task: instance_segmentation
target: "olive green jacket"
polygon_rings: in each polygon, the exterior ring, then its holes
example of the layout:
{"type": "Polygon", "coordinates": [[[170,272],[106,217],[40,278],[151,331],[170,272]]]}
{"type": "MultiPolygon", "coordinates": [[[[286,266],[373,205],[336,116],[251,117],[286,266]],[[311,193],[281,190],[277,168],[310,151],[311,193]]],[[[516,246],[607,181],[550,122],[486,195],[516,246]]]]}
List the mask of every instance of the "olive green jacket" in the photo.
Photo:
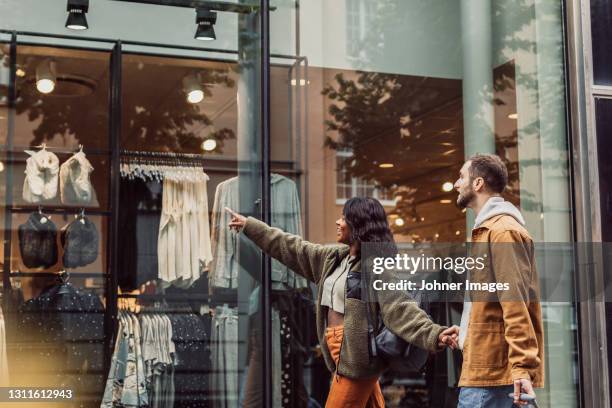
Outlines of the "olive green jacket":
{"type": "MultiPolygon", "coordinates": [[[[321,297],[324,279],[332,273],[349,251],[349,247],[345,245],[323,245],[311,243],[297,236],[272,227],[252,217],[248,217],[242,232],[265,252],[318,286],[318,297],[316,305],[317,332],[324,359],[329,370],[343,376],[357,379],[379,376],[387,366],[382,359],[370,357],[368,345],[368,325],[365,301],[345,297],[344,333],[338,366],[334,364],[325,340],[326,316],[327,307],[321,306],[321,297]]],[[[432,322],[427,315],[404,291],[375,291],[370,287],[370,298],[378,301],[369,303],[372,317],[378,316],[378,309],[386,327],[408,342],[426,350],[437,351],[438,335],[445,328],[432,322]]],[[[360,262],[356,262],[352,268],[352,272],[361,272],[360,262]]]]}

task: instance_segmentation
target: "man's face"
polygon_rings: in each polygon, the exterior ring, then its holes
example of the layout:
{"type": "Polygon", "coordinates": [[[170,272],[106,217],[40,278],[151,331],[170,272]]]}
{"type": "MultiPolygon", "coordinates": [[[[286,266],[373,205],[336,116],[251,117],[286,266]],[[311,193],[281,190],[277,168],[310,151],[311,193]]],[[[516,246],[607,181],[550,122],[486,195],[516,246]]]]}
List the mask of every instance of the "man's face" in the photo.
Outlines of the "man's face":
{"type": "Polygon", "coordinates": [[[472,181],[469,174],[469,168],[471,164],[471,161],[467,161],[462,167],[460,171],[459,177],[454,185],[455,190],[458,192],[457,205],[462,208],[465,208],[470,206],[475,197],[475,193],[472,187],[472,181]]]}

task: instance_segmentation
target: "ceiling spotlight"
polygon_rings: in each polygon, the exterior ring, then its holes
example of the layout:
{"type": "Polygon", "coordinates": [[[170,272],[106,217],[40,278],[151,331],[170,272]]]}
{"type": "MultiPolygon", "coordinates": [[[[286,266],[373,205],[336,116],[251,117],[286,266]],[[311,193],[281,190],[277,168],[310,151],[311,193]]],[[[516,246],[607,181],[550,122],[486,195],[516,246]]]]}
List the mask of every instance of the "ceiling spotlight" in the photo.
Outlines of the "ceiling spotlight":
{"type": "Polygon", "coordinates": [[[52,92],[55,88],[56,82],[56,65],[54,61],[44,60],[37,66],[36,71],[36,86],[38,91],[44,94],[48,94],[52,92]]]}
{"type": "Polygon", "coordinates": [[[507,115],[509,119],[517,120],[518,118],[518,114],[516,113],[511,113],[507,115]]]}
{"type": "Polygon", "coordinates": [[[442,190],[446,192],[449,192],[453,190],[453,183],[446,181],[442,186],[442,190]]]}
{"type": "Polygon", "coordinates": [[[25,70],[24,70],[21,68],[17,68],[16,71],[16,76],[20,77],[24,77],[26,74],[25,70]]]}
{"type": "Polygon", "coordinates": [[[211,41],[216,39],[216,35],[214,29],[214,25],[217,19],[217,13],[206,8],[197,8],[196,11],[196,19],[197,29],[194,38],[198,40],[211,41]]]}
{"type": "Polygon", "coordinates": [[[67,5],[67,10],[69,14],[65,24],[66,28],[74,30],[84,30],[88,29],[88,25],[86,17],[86,13],[88,12],[89,0],[68,0],[67,5]]]}
{"type": "Polygon", "coordinates": [[[204,93],[201,84],[201,79],[199,73],[187,75],[183,80],[183,87],[186,94],[187,101],[192,104],[196,104],[201,102],[204,98],[204,93]]]}
{"type": "Polygon", "coordinates": [[[404,225],[404,220],[401,218],[396,218],[394,222],[396,226],[400,227],[404,225]]]}
{"type": "Polygon", "coordinates": [[[461,234],[462,233],[458,230],[456,230],[455,232],[455,236],[456,234],[457,236],[461,234]]]}
{"type": "Polygon", "coordinates": [[[453,201],[449,199],[442,199],[441,198],[440,203],[445,204],[449,204],[453,201]]]}
{"type": "Polygon", "coordinates": [[[216,140],[212,138],[204,140],[204,141],[201,146],[202,146],[202,149],[206,151],[212,151],[216,148],[217,144],[216,140]]]}
{"type": "Polygon", "coordinates": [[[394,164],[392,163],[381,163],[380,165],[379,163],[379,168],[393,168],[394,166],[394,164]]]}

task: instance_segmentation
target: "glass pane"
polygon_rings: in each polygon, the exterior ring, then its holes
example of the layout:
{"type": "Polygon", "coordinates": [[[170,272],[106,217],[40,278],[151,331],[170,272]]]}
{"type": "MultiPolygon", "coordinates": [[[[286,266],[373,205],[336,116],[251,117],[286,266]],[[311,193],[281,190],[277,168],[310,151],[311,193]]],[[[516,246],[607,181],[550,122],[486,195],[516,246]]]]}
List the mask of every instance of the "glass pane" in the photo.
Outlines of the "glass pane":
{"type": "MultiPolygon", "coordinates": [[[[598,160],[599,166],[598,170],[600,199],[601,205],[602,241],[608,243],[612,241],[612,164],[607,160],[598,160]]],[[[612,139],[610,135],[612,131],[612,100],[605,98],[597,98],[595,103],[596,115],[597,147],[598,154],[605,157],[606,153],[612,149],[612,139]]],[[[605,299],[607,331],[608,336],[612,334],[612,292],[609,288],[612,281],[612,259],[609,253],[604,258],[605,284],[606,290],[605,299]]],[[[609,344],[607,353],[608,359],[608,365],[612,364],[612,349],[609,344]]]]}
{"type": "MultiPolygon", "coordinates": [[[[99,406],[103,388],[106,360],[105,312],[108,266],[110,156],[108,124],[109,76],[110,52],[17,44],[14,65],[6,64],[7,70],[15,68],[15,110],[8,110],[4,98],[2,161],[3,165],[1,201],[6,220],[2,223],[5,242],[3,272],[11,285],[4,288],[8,373],[1,373],[3,385],[70,389],[75,395],[75,405],[86,407],[99,406]],[[8,119],[13,126],[5,126],[8,119]]],[[[3,95],[8,95],[3,85],[3,95]]]]}
{"type": "MultiPolygon", "coordinates": [[[[221,61],[202,53],[199,59],[182,57],[146,55],[147,47],[140,47],[143,53],[124,53],[122,60],[122,85],[121,168],[119,218],[119,315],[138,316],[142,330],[154,330],[160,317],[169,319],[176,353],[158,372],[162,381],[173,381],[173,393],[162,395],[163,389],[155,385],[145,386],[142,391],[152,403],[173,401],[174,406],[263,406],[263,361],[261,301],[261,254],[241,236],[230,230],[227,207],[246,216],[261,218],[261,172],[259,135],[259,50],[252,44],[242,43],[244,59],[221,61]]],[[[155,351],[143,338],[144,367],[152,364],[155,351]]],[[[245,32],[245,37],[257,41],[256,32],[245,32]]],[[[126,331],[128,326],[120,322],[119,332],[126,331]]]]}
{"type": "MultiPolygon", "coordinates": [[[[294,179],[298,192],[305,238],[314,243],[333,244],[337,240],[336,220],[340,219],[345,201],[351,197],[370,196],[381,201],[396,242],[422,249],[432,244],[463,243],[474,225],[474,213],[456,206],[457,194],[453,185],[465,160],[477,153],[497,153],[508,168],[509,178],[503,198],[519,208],[534,242],[571,242],[571,209],[569,197],[569,165],[565,116],[562,2],[462,1],[413,2],[397,0],[378,1],[350,0],[343,2],[307,1],[296,6],[282,1],[270,2],[278,8],[271,16],[271,44],[274,53],[297,56],[296,60],[276,58],[272,78],[272,147],[273,169],[289,161],[298,172],[294,179]]],[[[577,406],[576,355],[574,305],[542,303],[546,384],[537,392],[539,406],[577,406]]],[[[421,406],[456,407],[461,366],[460,355],[440,353],[427,365],[424,373],[388,373],[381,377],[382,392],[389,407],[421,406]]],[[[322,405],[326,403],[331,375],[317,349],[324,346],[309,329],[305,344],[311,351],[301,369],[293,371],[293,394],[307,395],[322,405]]],[[[433,306],[432,319],[442,324],[460,324],[462,304],[438,302],[433,306]]],[[[314,309],[318,291],[313,283],[308,289],[284,288],[284,294],[296,293],[309,298],[314,309]]]]}
{"type": "Polygon", "coordinates": [[[612,46],[610,38],[612,37],[612,1],[608,0],[590,0],[591,14],[591,25],[594,83],[597,85],[612,85],[612,73],[609,68],[612,63],[612,46]]]}

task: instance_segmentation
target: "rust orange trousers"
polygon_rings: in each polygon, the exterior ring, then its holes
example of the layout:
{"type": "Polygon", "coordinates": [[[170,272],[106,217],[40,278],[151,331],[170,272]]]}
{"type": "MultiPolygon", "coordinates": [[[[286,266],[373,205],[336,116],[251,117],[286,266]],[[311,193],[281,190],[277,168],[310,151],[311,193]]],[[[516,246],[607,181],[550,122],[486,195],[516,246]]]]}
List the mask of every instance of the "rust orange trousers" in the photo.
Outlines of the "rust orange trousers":
{"type": "MultiPolygon", "coordinates": [[[[325,408],[384,408],[385,404],[379,383],[378,378],[358,379],[351,379],[340,375],[334,374],[325,408]]],[[[337,366],[339,360],[340,348],[343,336],[343,326],[337,326],[326,328],[326,341],[332,357],[337,366]]]]}

